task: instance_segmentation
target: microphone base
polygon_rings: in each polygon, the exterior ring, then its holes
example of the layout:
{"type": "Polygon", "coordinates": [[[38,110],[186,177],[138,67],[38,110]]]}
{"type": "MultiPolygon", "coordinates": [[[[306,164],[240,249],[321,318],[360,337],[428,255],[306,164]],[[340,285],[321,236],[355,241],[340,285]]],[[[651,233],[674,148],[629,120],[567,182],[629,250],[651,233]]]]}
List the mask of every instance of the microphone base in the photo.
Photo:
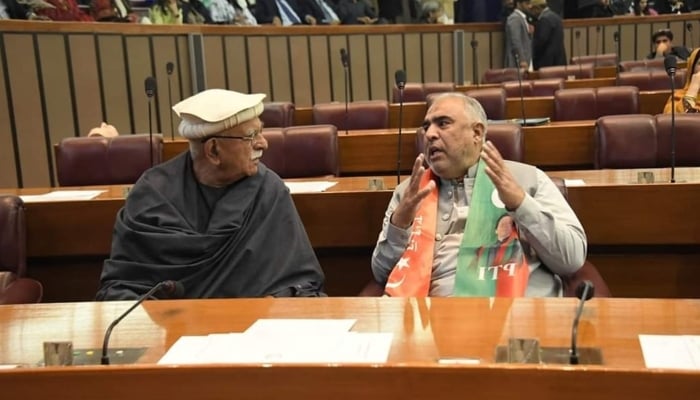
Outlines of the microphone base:
{"type": "MultiPolygon", "coordinates": [[[[536,339],[509,339],[509,345],[496,346],[495,355],[495,362],[500,363],[523,364],[547,364],[570,365],[570,347],[541,347],[536,339]]],[[[601,348],[585,347],[578,347],[578,365],[603,365],[603,358],[601,348]]]]}
{"type": "MultiPolygon", "coordinates": [[[[141,348],[110,348],[108,351],[109,363],[110,365],[131,364],[135,364],[148,348],[143,347],[141,348]]],[[[73,349],[73,356],[72,365],[101,365],[102,348],[92,348],[88,349],[73,349]]]]}

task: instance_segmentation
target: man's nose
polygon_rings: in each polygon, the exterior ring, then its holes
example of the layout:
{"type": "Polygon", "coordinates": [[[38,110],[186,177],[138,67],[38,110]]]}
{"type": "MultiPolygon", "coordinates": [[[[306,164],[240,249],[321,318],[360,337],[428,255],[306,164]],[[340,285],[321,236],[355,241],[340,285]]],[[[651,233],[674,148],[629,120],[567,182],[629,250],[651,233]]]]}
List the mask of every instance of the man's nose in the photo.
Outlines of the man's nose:
{"type": "Polygon", "coordinates": [[[437,133],[437,129],[436,129],[434,124],[431,124],[426,127],[428,128],[423,128],[425,137],[427,141],[431,141],[437,138],[438,137],[437,133]]]}
{"type": "Polygon", "coordinates": [[[260,134],[258,139],[255,143],[255,148],[258,149],[266,150],[268,147],[268,143],[264,136],[261,134],[260,134]]]}

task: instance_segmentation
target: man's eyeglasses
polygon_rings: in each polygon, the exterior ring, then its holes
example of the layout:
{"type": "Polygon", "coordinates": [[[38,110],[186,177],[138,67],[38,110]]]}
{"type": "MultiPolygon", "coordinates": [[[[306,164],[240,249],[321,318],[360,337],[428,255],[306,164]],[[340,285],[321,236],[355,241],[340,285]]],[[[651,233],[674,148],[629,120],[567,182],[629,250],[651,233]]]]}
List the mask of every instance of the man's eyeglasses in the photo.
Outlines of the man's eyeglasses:
{"type": "Polygon", "coordinates": [[[249,134],[244,136],[231,136],[215,135],[209,136],[201,140],[202,144],[203,143],[210,139],[214,138],[221,139],[232,139],[246,141],[253,142],[257,140],[261,137],[262,131],[260,130],[256,130],[249,134]]]}

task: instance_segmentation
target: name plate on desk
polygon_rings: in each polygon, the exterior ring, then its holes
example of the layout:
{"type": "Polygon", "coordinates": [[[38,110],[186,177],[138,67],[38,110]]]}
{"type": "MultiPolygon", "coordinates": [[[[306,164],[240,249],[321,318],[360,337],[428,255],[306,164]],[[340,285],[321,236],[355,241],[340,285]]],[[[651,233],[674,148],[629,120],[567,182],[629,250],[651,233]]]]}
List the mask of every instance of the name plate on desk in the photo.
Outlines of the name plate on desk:
{"type": "MultiPolygon", "coordinates": [[[[537,339],[527,338],[510,338],[507,345],[497,346],[495,356],[495,363],[502,363],[535,364],[562,364],[566,365],[570,364],[570,349],[567,347],[542,347],[537,339]]],[[[586,347],[578,347],[579,359],[579,364],[592,365],[603,365],[602,351],[598,348],[586,347]]]]}

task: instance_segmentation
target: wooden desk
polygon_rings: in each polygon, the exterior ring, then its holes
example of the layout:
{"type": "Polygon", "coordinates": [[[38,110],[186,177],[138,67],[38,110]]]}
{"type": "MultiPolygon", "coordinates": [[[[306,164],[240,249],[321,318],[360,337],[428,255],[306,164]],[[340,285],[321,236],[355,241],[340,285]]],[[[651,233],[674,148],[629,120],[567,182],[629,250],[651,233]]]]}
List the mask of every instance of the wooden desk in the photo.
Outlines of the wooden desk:
{"type": "MultiPolygon", "coordinates": [[[[637,170],[563,171],[549,174],[570,179],[585,179],[587,186],[569,187],[569,201],[586,230],[589,246],[589,259],[596,264],[616,296],[639,297],[700,297],[700,210],[697,206],[700,199],[700,168],[678,168],[676,179],[690,183],[636,185],[637,170]]],[[[107,187],[107,192],[95,200],[74,202],[30,203],[26,204],[27,214],[29,273],[45,285],[45,301],[71,301],[92,299],[96,291],[102,262],[109,255],[112,230],[116,213],[123,204],[123,187],[107,187]]],[[[396,178],[389,175],[383,179],[387,190],[367,192],[368,178],[337,178],[338,184],[325,193],[294,194],[293,198],[319,260],[327,276],[327,292],[332,295],[356,295],[370,278],[370,258],[396,178]]],[[[29,194],[43,193],[50,189],[3,190],[2,193],[29,194]]],[[[669,174],[667,170],[643,170],[655,172],[656,182],[669,181],[669,174]]]]}
{"type": "MultiPolygon", "coordinates": [[[[565,397],[574,400],[695,398],[700,375],[697,371],[646,370],[638,339],[640,333],[667,334],[700,334],[700,300],[668,300],[596,299],[587,302],[578,337],[579,347],[600,347],[604,357],[604,366],[524,365],[493,364],[494,349],[511,337],[537,337],[543,346],[568,347],[575,299],[472,299],[329,298],[325,299],[271,299],[147,301],[115,329],[111,342],[112,348],[147,347],[147,351],[136,365],[124,365],[11,369],[0,371],[0,386],[8,399],[45,400],[49,394],[55,400],[98,397],[104,400],[138,397],[158,400],[247,398],[340,399],[376,398],[397,399],[453,399],[457,393],[468,393],[472,398],[541,400],[565,397]],[[353,331],[393,333],[393,340],[388,362],[381,365],[235,365],[159,366],[154,364],[180,336],[243,331],[258,318],[356,318],[353,331]],[[437,364],[438,358],[472,357],[481,359],[481,365],[451,366],[437,364]]],[[[42,359],[42,341],[71,340],[75,349],[100,348],[105,327],[130,304],[125,302],[0,306],[0,362],[34,365],[42,359]]]]}
{"type": "MultiPolygon", "coordinates": [[[[645,91],[640,93],[640,113],[653,115],[661,113],[669,96],[669,91],[645,91]]],[[[528,117],[552,117],[554,113],[554,97],[529,97],[524,99],[525,108],[525,112],[528,117]]],[[[405,103],[403,113],[403,127],[416,127],[422,125],[426,110],[425,102],[415,102],[413,103],[405,103]]],[[[295,111],[295,125],[309,125],[313,124],[312,107],[297,107],[295,111]]],[[[506,118],[521,118],[522,114],[520,100],[519,98],[508,98],[507,103],[506,118]]],[[[390,105],[389,128],[398,128],[399,104],[393,103],[390,105]]]]}
{"type": "MultiPolygon", "coordinates": [[[[558,169],[593,168],[594,160],[594,139],[595,121],[562,121],[540,126],[524,127],[524,162],[547,170],[558,169]]],[[[345,132],[338,132],[338,142],[340,162],[340,172],[342,176],[368,175],[372,174],[387,175],[395,173],[397,167],[398,129],[361,130],[345,132]]],[[[409,173],[416,155],[415,138],[417,127],[402,129],[401,164],[403,173],[409,173]]],[[[183,139],[173,141],[166,139],[163,146],[163,159],[168,160],[188,149],[188,142],[183,139]]]]}

